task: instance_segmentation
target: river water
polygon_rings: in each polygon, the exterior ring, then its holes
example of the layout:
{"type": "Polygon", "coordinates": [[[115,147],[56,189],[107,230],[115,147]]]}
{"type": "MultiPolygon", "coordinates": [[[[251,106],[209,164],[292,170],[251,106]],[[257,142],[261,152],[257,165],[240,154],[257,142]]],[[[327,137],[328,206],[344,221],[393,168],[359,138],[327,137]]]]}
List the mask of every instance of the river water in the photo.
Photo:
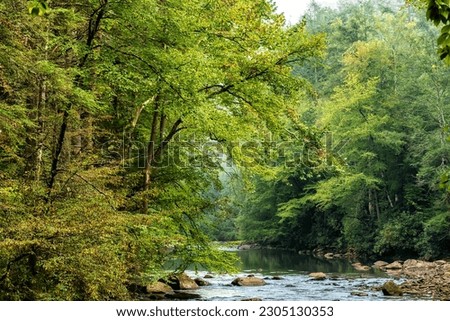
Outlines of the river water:
{"type": "MultiPolygon", "coordinates": [[[[325,300],[358,301],[367,300],[374,301],[397,300],[423,300],[423,298],[409,296],[397,297],[386,297],[379,291],[370,290],[375,286],[379,286],[392,278],[380,271],[359,272],[354,269],[349,261],[344,259],[337,259],[329,260],[308,255],[300,255],[295,252],[269,249],[260,249],[256,250],[236,251],[241,260],[241,273],[234,275],[214,275],[214,278],[206,280],[212,284],[195,291],[195,293],[200,294],[203,300],[220,301],[225,300],[229,301],[256,298],[266,301],[310,301],[325,300]],[[246,276],[250,274],[265,279],[267,285],[254,287],[231,286],[232,280],[239,276],[246,276]],[[307,275],[312,272],[325,272],[329,277],[322,281],[313,280],[307,275]],[[281,279],[272,279],[275,275],[281,279]]],[[[195,274],[192,270],[187,272],[191,277],[203,277],[208,271],[200,271],[195,274]]],[[[396,279],[396,283],[403,281],[396,279]]]]}

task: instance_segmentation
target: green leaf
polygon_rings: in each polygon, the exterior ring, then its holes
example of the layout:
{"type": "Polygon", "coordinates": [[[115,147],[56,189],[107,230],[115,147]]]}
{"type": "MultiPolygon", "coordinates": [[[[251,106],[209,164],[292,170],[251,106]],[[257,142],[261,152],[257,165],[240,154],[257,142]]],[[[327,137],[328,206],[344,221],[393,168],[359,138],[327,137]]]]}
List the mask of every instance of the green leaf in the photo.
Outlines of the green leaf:
{"type": "Polygon", "coordinates": [[[449,36],[449,34],[447,33],[442,33],[437,40],[438,45],[440,45],[444,43],[447,39],[449,36]]]}

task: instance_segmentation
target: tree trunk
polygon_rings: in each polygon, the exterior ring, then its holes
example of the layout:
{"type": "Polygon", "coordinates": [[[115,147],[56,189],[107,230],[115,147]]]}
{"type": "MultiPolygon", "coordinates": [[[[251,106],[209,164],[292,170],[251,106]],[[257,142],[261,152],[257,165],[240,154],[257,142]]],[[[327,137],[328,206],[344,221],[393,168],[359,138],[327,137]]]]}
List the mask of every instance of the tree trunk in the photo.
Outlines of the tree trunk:
{"type": "Polygon", "coordinates": [[[143,187],[144,195],[143,206],[142,211],[144,214],[147,213],[148,207],[148,201],[147,192],[150,187],[152,167],[154,159],[155,151],[155,141],[157,137],[158,123],[160,103],[160,95],[157,95],[154,102],[154,108],[151,128],[149,140],[147,147],[146,159],[144,171],[144,189],[143,187]]]}
{"type": "Polygon", "coordinates": [[[368,191],[368,208],[369,216],[371,217],[373,216],[374,208],[372,193],[372,191],[370,188],[368,191]]]}
{"type": "Polygon", "coordinates": [[[44,145],[42,141],[43,137],[42,137],[44,129],[44,125],[42,117],[42,111],[46,108],[47,90],[46,85],[43,80],[40,85],[40,90],[37,107],[37,113],[36,117],[38,128],[37,126],[36,138],[37,146],[35,164],[35,179],[38,183],[41,179],[42,170],[43,148],[44,145]]]}
{"type": "Polygon", "coordinates": [[[374,195],[375,206],[377,221],[380,221],[381,218],[380,209],[378,197],[378,194],[375,190],[374,195]]]}
{"type": "MultiPolygon", "coordinates": [[[[61,124],[55,148],[52,159],[49,180],[47,184],[48,190],[46,201],[49,202],[58,171],[58,167],[66,136],[69,119],[69,113],[73,105],[69,104],[64,110],[61,124]]],[[[86,48],[92,49],[95,37],[100,28],[100,24],[104,17],[108,4],[108,0],[102,0],[99,7],[95,9],[90,18],[87,33],[86,48]]],[[[89,50],[80,60],[77,65],[78,68],[83,68],[85,65],[90,54],[89,50]]],[[[80,77],[76,76],[74,80],[74,85],[78,87],[80,86],[80,77]]]]}

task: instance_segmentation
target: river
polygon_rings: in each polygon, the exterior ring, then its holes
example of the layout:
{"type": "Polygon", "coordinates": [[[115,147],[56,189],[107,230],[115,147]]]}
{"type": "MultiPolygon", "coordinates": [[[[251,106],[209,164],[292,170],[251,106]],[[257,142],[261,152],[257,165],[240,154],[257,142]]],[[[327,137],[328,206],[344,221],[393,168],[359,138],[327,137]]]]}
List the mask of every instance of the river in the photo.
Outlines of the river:
{"type": "MultiPolygon", "coordinates": [[[[381,291],[372,291],[372,287],[381,285],[392,278],[380,271],[359,272],[354,269],[349,261],[344,259],[337,259],[329,260],[308,255],[300,255],[292,251],[264,249],[236,251],[241,260],[241,273],[234,275],[216,275],[211,279],[206,279],[211,285],[200,288],[194,292],[201,295],[202,300],[218,301],[227,300],[239,300],[253,298],[258,298],[265,301],[307,301],[328,300],[355,301],[368,300],[373,301],[396,300],[410,300],[425,299],[411,296],[395,297],[388,297],[383,295],[381,291]],[[266,280],[266,285],[254,287],[240,287],[231,285],[232,280],[239,276],[247,276],[249,273],[266,280]],[[307,275],[312,272],[325,272],[328,276],[327,280],[319,281],[313,280],[307,275]],[[274,275],[281,279],[273,279],[274,275]]],[[[195,274],[192,270],[187,272],[191,277],[203,277],[208,271],[200,271],[195,274]]]]}

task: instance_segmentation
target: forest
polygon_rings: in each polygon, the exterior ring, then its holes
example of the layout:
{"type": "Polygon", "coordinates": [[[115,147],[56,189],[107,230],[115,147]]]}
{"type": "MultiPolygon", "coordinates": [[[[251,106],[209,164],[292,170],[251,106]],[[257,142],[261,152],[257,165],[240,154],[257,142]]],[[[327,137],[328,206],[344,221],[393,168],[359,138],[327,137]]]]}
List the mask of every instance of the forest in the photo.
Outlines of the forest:
{"type": "Polygon", "coordinates": [[[450,48],[449,4],[445,1],[343,1],[337,10],[312,4],[301,21],[291,26],[277,10],[275,2],[263,0],[48,0],[1,0],[0,5],[0,300],[132,300],[131,284],[155,281],[191,267],[221,272],[234,271],[236,257],[219,249],[213,241],[239,241],[298,250],[324,249],[377,257],[399,256],[432,259],[450,256],[450,124],[450,74],[448,68],[450,48]]]}
{"type": "Polygon", "coordinates": [[[273,178],[255,177],[255,193],[246,195],[243,209],[236,217],[243,238],[273,245],[299,249],[326,249],[345,252],[350,250],[359,255],[385,257],[394,256],[432,258],[449,256],[450,247],[449,174],[449,75],[448,68],[440,59],[446,59],[446,55],[437,55],[439,41],[443,38],[435,26],[427,21],[423,12],[401,2],[368,1],[357,4],[345,4],[335,11],[312,4],[305,18],[307,31],[314,35],[326,34],[326,57],[313,58],[303,65],[294,67],[294,73],[306,78],[316,92],[314,98],[299,105],[298,112],[302,123],[319,131],[321,144],[315,153],[308,146],[312,142],[304,137],[294,143],[300,155],[295,165],[282,169],[273,178]]]}

